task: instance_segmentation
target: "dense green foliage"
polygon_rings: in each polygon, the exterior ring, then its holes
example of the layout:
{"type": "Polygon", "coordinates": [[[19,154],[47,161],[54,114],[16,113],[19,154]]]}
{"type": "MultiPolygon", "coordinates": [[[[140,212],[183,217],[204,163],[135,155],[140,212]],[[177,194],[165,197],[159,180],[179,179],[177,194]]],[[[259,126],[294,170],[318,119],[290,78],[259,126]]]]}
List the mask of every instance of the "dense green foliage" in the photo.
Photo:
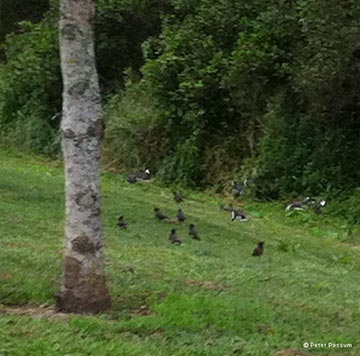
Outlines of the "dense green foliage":
{"type": "MultiPolygon", "coordinates": [[[[308,194],[333,196],[344,191],[350,192],[360,184],[359,104],[360,88],[360,3],[352,1],[299,0],[295,1],[173,0],[140,1],[134,0],[99,0],[97,22],[97,58],[106,110],[107,132],[104,153],[105,163],[122,171],[149,166],[165,181],[201,186],[213,185],[221,189],[232,179],[249,178],[253,194],[260,198],[273,199],[288,195],[308,194]]],[[[23,33],[9,36],[5,44],[6,60],[0,68],[0,121],[2,136],[41,152],[55,152],[59,147],[57,130],[59,122],[61,82],[58,63],[56,17],[57,13],[54,0],[53,8],[40,24],[22,24],[23,33]]]]}
{"type": "Polygon", "coordinates": [[[1,136],[15,144],[22,145],[38,152],[52,153],[58,149],[59,138],[57,134],[61,107],[61,79],[58,56],[57,35],[57,29],[52,25],[53,18],[38,24],[22,23],[23,34],[9,36],[7,40],[6,53],[8,60],[2,67],[0,64],[0,118],[1,136]],[[26,30],[31,28],[31,32],[26,30]]]}
{"type": "MultiPolygon", "coordinates": [[[[0,119],[1,137],[3,141],[28,148],[36,152],[51,154],[58,152],[59,148],[59,137],[58,130],[61,113],[61,95],[62,87],[59,60],[58,35],[58,1],[52,0],[50,9],[42,22],[37,23],[25,22],[19,23],[20,33],[8,35],[3,47],[5,52],[5,59],[0,66],[0,119]]],[[[166,5],[162,0],[156,1],[131,1],[127,3],[121,0],[103,0],[98,2],[98,12],[96,21],[97,37],[97,58],[103,92],[104,96],[123,87],[124,79],[124,68],[131,67],[133,76],[139,75],[139,69],[142,63],[142,57],[141,45],[147,36],[157,34],[160,29],[160,13],[166,5]]],[[[7,15],[0,13],[2,17],[7,15]]]]}
{"type": "Polygon", "coordinates": [[[190,221],[197,226],[202,241],[191,240],[187,235],[188,224],[175,226],[184,243],[181,247],[173,246],[168,242],[168,233],[175,225],[156,221],[153,216],[153,207],[157,206],[173,217],[178,206],[173,200],[171,191],[149,183],[129,185],[123,176],[105,173],[102,178],[104,197],[103,213],[105,234],[106,270],[113,300],[113,310],[99,316],[53,315],[48,308],[54,306],[54,295],[60,286],[64,217],[64,185],[62,164],[0,150],[0,261],[0,354],[19,356],[61,356],[65,355],[164,356],[274,356],[278,350],[291,348],[304,351],[303,355],[356,356],[360,355],[359,333],[360,327],[359,290],[360,282],[359,229],[349,238],[342,219],[306,212],[285,213],[280,203],[245,203],[251,219],[246,223],[231,223],[229,213],[219,211],[220,198],[192,191],[186,191],[186,199],[182,206],[190,221]],[[303,349],[303,342],[325,342],[353,343],[350,349],[303,349]],[[265,240],[265,252],[261,258],[251,257],[251,251],[259,240],[265,240]],[[128,230],[119,230],[115,225],[118,215],[123,213],[129,226],[128,230]]]}
{"type": "MultiPolygon", "coordinates": [[[[42,19],[43,15],[49,6],[49,0],[0,0],[0,43],[4,40],[6,35],[10,33],[18,31],[18,23],[21,21],[32,21],[36,22],[42,19]]],[[[0,45],[0,60],[3,55],[0,45]]]]}
{"type": "Polygon", "coordinates": [[[191,3],[175,1],[175,15],[165,17],[161,37],[149,39],[143,46],[147,61],[142,69],[143,77],[141,83],[133,83],[117,107],[111,106],[109,114],[109,152],[121,148],[123,153],[114,157],[120,166],[129,163],[129,156],[138,155],[131,162],[151,164],[165,180],[185,182],[189,184],[220,184],[236,176],[252,178],[255,195],[264,198],[278,198],[283,195],[303,193],[315,194],[357,187],[360,179],[360,144],[357,138],[360,131],[359,108],[359,39],[360,31],[358,20],[360,5],[355,2],[346,3],[313,1],[279,2],[259,1],[245,2],[205,0],[191,3]],[[150,157],[138,153],[149,150],[147,137],[155,131],[163,133],[153,140],[150,157]],[[134,128],[128,137],[123,131],[127,124],[134,128]],[[138,125],[131,124],[136,111],[138,125]],[[141,112],[145,100],[148,106],[141,112]]]}

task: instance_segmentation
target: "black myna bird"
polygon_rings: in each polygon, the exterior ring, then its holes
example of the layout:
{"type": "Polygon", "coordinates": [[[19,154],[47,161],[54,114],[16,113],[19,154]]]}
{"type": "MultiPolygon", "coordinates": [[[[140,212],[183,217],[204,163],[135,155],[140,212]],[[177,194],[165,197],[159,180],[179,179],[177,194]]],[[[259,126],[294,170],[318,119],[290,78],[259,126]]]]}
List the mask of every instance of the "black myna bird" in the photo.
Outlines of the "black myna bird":
{"type": "Polygon", "coordinates": [[[258,245],[253,251],[252,256],[261,256],[263,254],[264,250],[264,243],[265,243],[264,241],[260,241],[259,243],[258,241],[258,245]]]}
{"type": "Polygon", "coordinates": [[[201,240],[198,235],[197,229],[196,229],[194,224],[190,224],[189,227],[189,235],[190,235],[192,239],[199,240],[201,240]]]}
{"type": "Polygon", "coordinates": [[[183,209],[178,209],[176,216],[177,217],[177,221],[180,223],[184,222],[186,219],[186,217],[182,210],[183,209]]]}
{"type": "Polygon", "coordinates": [[[161,212],[159,208],[154,208],[155,216],[156,219],[162,221],[167,220],[168,218],[168,216],[167,216],[161,212]]]}
{"type": "Polygon", "coordinates": [[[246,215],[245,212],[241,211],[240,211],[233,209],[231,212],[231,221],[238,220],[243,221],[241,222],[246,222],[248,220],[246,215]]]}
{"type": "Polygon", "coordinates": [[[245,189],[243,188],[247,186],[247,180],[246,178],[243,182],[243,185],[240,184],[234,181],[232,187],[232,194],[235,199],[241,195],[245,194],[245,189]]]}
{"type": "Polygon", "coordinates": [[[137,180],[136,175],[128,175],[127,180],[128,183],[132,184],[137,182],[137,180]]]}
{"type": "Polygon", "coordinates": [[[180,203],[184,201],[184,197],[182,193],[180,192],[175,192],[173,193],[174,195],[174,200],[178,203],[180,203]]]}
{"type": "Polygon", "coordinates": [[[124,221],[124,217],[123,216],[119,216],[118,220],[117,225],[118,226],[122,229],[126,229],[128,226],[128,224],[124,221]]]}
{"type": "Polygon", "coordinates": [[[173,244],[177,245],[181,245],[182,242],[181,241],[178,236],[176,232],[176,229],[172,229],[169,235],[169,241],[173,244]]]}

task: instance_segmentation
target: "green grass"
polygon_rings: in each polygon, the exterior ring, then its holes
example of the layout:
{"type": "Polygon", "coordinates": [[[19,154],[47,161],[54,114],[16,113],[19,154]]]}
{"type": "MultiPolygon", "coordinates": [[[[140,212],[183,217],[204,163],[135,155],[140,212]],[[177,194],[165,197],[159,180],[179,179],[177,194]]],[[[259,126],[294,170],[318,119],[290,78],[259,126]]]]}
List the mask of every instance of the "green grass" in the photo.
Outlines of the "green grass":
{"type": "Polygon", "coordinates": [[[223,356],[228,355],[263,356],[273,355],[278,350],[289,348],[302,350],[303,342],[325,342],[353,343],[352,349],[309,349],[308,354],[360,356],[360,250],[356,246],[360,241],[357,234],[347,238],[345,225],[326,216],[317,216],[306,213],[286,215],[281,204],[245,203],[251,218],[247,224],[230,222],[229,214],[219,210],[220,198],[196,192],[187,192],[188,199],[182,206],[188,217],[198,228],[202,241],[192,241],[187,236],[187,224],[177,227],[184,244],[179,247],[173,246],[166,240],[173,225],[154,221],[153,208],[158,206],[173,217],[178,207],[172,200],[171,191],[155,184],[128,185],[122,176],[104,173],[102,179],[104,199],[103,211],[108,279],[113,301],[112,312],[93,317],[73,315],[66,319],[11,314],[10,305],[54,305],[53,295],[57,292],[60,283],[64,220],[63,173],[60,165],[35,157],[6,152],[1,152],[0,160],[0,309],[0,355],[55,355],[148,355],[153,356],[190,355],[223,356]],[[258,240],[266,240],[265,255],[257,259],[250,255],[258,240]],[[119,214],[124,214],[129,227],[125,232],[115,228],[116,219],[119,214]],[[267,325],[267,332],[259,332],[259,325],[267,325]],[[126,272],[131,267],[135,273],[126,272]]]}

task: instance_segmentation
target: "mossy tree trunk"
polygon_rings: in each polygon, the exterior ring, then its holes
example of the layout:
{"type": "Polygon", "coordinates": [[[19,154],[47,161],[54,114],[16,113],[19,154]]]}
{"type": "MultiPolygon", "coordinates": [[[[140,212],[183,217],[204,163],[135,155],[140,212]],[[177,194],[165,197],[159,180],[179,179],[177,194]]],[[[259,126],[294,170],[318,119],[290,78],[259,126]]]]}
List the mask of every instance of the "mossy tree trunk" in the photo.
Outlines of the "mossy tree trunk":
{"type": "Polygon", "coordinates": [[[95,63],[93,23],[95,12],[95,0],[60,0],[60,42],[61,64],[63,80],[63,111],[61,127],[63,152],[65,161],[66,218],[65,245],[61,290],[56,297],[57,308],[65,312],[88,313],[95,313],[108,309],[110,305],[110,298],[106,284],[104,269],[103,238],[103,233],[100,204],[100,145],[103,134],[102,112],[97,73],[95,63]]]}

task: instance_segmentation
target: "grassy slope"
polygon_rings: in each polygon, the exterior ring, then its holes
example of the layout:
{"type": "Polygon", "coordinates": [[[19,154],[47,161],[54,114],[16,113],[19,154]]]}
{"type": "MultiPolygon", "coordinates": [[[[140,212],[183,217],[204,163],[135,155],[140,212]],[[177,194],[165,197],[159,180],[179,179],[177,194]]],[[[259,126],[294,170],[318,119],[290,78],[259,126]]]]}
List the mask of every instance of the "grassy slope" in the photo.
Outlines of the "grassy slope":
{"type": "MultiPolygon", "coordinates": [[[[187,238],[186,226],[178,226],[179,235],[186,241],[181,247],[171,246],[167,240],[168,233],[172,225],[155,222],[152,211],[155,205],[174,216],[178,206],[173,202],[170,191],[151,184],[128,185],[121,176],[103,174],[105,240],[107,260],[107,272],[113,300],[113,309],[111,313],[95,317],[73,316],[66,320],[4,314],[0,316],[0,355],[149,355],[153,356],[170,355],[224,355],[268,356],[283,348],[301,349],[304,341],[354,343],[353,349],[344,350],[309,350],[314,354],[343,355],[360,355],[360,250],[346,243],[342,229],[310,215],[285,216],[281,205],[247,203],[246,208],[253,218],[246,224],[231,223],[227,213],[219,211],[217,198],[193,192],[183,206],[185,212],[198,227],[202,241],[192,241],[187,238]],[[266,254],[260,258],[251,257],[251,252],[258,240],[266,240],[266,254]],[[119,231],[115,226],[116,216],[124,214],[130,227],[127,231],[119,231]],[[262,323],[268,326],[267,332],[262,333],[257,330],[262,323]],[[125,272],[130,267],[134,268],[134,273],[125,272]]],[[[0,301],[3,305],[22,304],[53,304],[53,296],[59,285],[64,218],[63,183],[62,169],[36,158],[2,152],[0,157],[0,301]]]]}

